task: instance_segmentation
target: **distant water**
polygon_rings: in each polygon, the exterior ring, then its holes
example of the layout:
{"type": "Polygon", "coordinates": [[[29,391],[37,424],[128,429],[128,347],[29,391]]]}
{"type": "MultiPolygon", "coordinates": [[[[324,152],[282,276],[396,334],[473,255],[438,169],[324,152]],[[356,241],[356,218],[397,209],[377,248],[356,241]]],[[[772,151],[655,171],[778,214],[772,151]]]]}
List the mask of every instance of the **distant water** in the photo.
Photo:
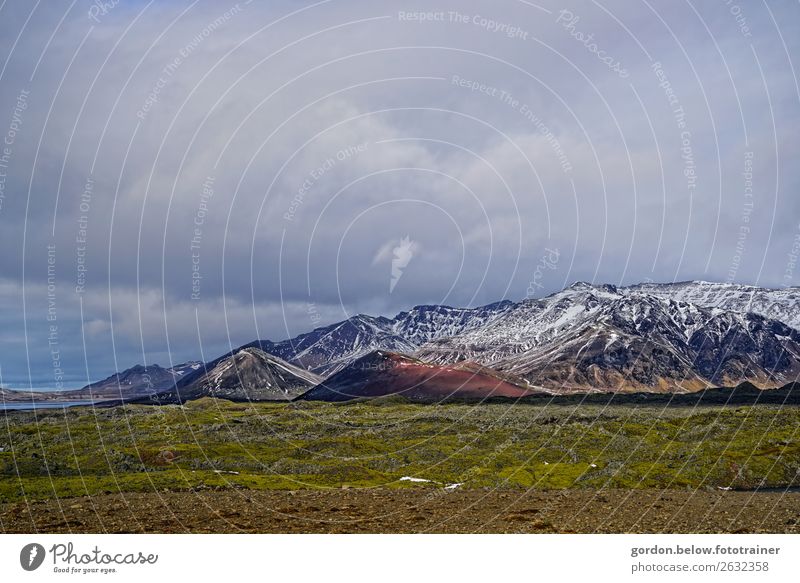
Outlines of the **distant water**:
{"type": "Polygon", "coordinates": [[[44,402],[0,402],[0,410],[21,410],[44,409],[51,409],[93,404],[93,401],[89,400],[82,401],[44,402]]]}

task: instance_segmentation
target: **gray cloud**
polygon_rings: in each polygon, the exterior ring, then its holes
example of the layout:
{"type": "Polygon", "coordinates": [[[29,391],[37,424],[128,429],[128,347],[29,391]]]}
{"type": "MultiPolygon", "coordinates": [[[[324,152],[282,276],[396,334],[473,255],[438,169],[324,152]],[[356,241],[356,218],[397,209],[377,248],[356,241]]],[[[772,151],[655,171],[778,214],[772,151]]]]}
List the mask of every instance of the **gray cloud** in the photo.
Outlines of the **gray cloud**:
{"type": "Polygon", "coordinates": [[[368,3],[347,0],[315,3],[122,2],[100,14],[91,2],[53,3],[35,9],[26,2],[5,2],[0,17],[0,135],[10,137],[2,180],[0,283],[3,305],[0,363],[3,385],[54,385],[49,329],[54,324],[67,383],[78,384],[141,361],[166,363],[212,355],[256,337],[283,338],[359,312],[391,314],[419,303],[477,304],[526,296],[545,249],[559,249],[559,264],[535,282],[540,295],[578,279],[617,283],[698,278],[776,286],[798,284],[787,257],[800,230],[796,131],[800,106],[794,62],[798,53],[798,6],[789,2],[742,6],[738,17],[726,3],[634,6],[625,2],[528,3],[514,2],[368,3]],[[416,250],[391,292],[387,244],[409,236],[416,250]],[[433,11],[435,19],[415,22],[408,14],[433,11]]]}

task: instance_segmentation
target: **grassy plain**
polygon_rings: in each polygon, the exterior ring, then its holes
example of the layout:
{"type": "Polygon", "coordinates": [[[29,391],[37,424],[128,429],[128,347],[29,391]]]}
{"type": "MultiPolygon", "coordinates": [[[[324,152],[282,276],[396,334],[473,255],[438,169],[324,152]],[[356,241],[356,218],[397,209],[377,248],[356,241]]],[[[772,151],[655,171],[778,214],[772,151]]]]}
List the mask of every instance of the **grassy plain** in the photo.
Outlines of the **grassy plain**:
{"type": "Polygon", "coordinates": [[[0,423],[0,503],[128,492],[199,492],[211,490],[291,490],[377,487],[386,488],[485,488],[552,490],[569,489],[741,489],[797,487],[800,483],[800,408],[764,406],[720,407],[680,407],[517,404],[512,403],[419,405],[393,399],[359,403],[235,403],[205,398],[182,406],[129,405],[110,408],[75,407],[67,410],[10,411],[0,423]]]}

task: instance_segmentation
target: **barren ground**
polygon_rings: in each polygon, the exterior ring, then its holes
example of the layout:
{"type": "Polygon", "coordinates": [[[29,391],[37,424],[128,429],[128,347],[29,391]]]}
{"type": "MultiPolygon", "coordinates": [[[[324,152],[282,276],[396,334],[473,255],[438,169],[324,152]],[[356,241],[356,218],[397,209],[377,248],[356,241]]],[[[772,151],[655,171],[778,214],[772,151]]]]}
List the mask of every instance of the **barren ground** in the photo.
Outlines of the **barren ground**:
{"type": "Polygon", "coordinates": [[[586,490],[542,491],[500,490],[350,489],[344,490],[272,491],[225,490],[221,491],[116,494],[34,502],[7,503],[0,506],[0,525],[5,532],[215,533],[563,533],[621,532],[800,533],[800,492],[774,493],[638,490],[586,490]]]}

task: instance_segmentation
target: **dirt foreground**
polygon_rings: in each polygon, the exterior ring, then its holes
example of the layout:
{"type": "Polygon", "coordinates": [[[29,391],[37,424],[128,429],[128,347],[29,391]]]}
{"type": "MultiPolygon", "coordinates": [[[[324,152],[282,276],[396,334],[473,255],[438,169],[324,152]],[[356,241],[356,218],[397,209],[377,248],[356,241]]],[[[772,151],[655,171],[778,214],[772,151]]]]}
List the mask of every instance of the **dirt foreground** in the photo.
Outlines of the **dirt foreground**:
{"type": "Polygon", "coordinates": [[[351,489],[345,490],[269,491],[226,490],[222,491],[115,494],[37,502],[15,502],[0,505],[0,531],[56,533],[186,533],[594,533],[796,533],[800,532],[800,492],[744,492],[656,490],[591,490],[537,491],[511,490],[351,489]]]}

